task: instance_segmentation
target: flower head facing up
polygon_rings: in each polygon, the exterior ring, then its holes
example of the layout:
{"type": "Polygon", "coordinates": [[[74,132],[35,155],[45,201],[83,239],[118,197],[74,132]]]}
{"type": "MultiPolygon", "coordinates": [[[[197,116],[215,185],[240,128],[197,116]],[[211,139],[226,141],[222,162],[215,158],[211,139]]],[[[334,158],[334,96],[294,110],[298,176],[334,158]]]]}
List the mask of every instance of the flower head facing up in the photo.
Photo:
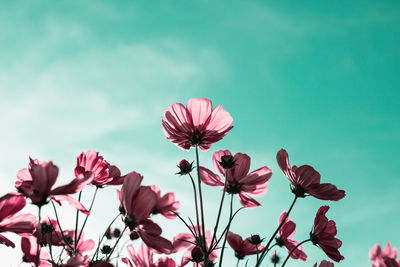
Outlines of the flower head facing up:
{"type": "MultiPolygon", "coordinates": [[[[264,195],[267,190],[268,182],[272,175],[272,171],[266,166],[260,168],[250,173],[249,174],[250,164],[250,158],[248,155],[241,153],[236,153],[233,157],[229,150],[222,150],[213,153],[213,163],[214,167],[223,178],[227,175],[227,185],[226,192],[232,194],[237,194],[242,205],[247,208],[251,208],[262,205],[251,197],[259,197],[264,195]],[[226,169],[220,164],[221,160],[224,156],[226,158],[231,157],[230,162],[234,162],[234,166],[232,168],[226,169]]],[[[204,167],[200,167],[200,177],[202,182],[208,185],[213,186],[223,187],[225,182],[216,174],[204,167]]]]}
{"type": "Polygon", "coordinates": [[[212,144],[222,139],[233,127],[232,125],[233,121],[230,115],[222,106],[218,106],[213,109],[211,101],[202,97],[201,99],[190,99],[187,103],[186,107],[180,103],[176,103],[166,109],[162,121],[162,125],[167,138],[172,142],[184,150],[188,150],[192,147],[198,146],[202,151],[206,151],[210,148],[212,144]]]}
{"type": "Polygon", "coordinates": [[[242,239],[242,237],[230,231],[228,233],[227,240],[232,249],[235,251],[235,255],[238,259],[242,259],[246,256],[248,255],[252,255],[256,254],[264,249],[264,246],[254,245],[250,243],[248,239],[242,239]]]}
{"type": "Polygon", "coordinates": [[[343,260],[344,258],[338,250],[341,247],[342,243],[339,239],[335,238],[337,233],[336,224],[333,220],[329,220],[325,215],[329,209],[329,206],[323,206],[319,208],[319,209],[316,215],[312,232],[310,234],[310,238],[314,245],[318,245],[325,253],[328,257],[337,262],[343,260]]]}
{"type": "MultiPolygon", "coordinates": [[[[280,246],[285,246],[289,254],[298,244],[299,243],[291,239],[295,236],[296,229],[296,224],[288,218],[286,218],[286,219],[282,226],[279,230],[279,235],[276,239],[276,243],[280,246]]],[[[307,261],[307,256],[302,250],[302,246],[300,246],[295,249],[291,255],[291,258],[295,259],[299,259],[303,261],[307,261]]],[[[278,224],[279,225],[282,223],[284,218],[286,217],[287,213],[285,210],[280,216],[278,224]]]]}
{"type": "Polygon", "coordinates": [[[308,165],[303,165],[299,167],[294,165],[290,166],[288,154],[285,149],[281,149],[277,154],[277,160],[278,164],[283,172],[290,182],[292,186],[292,192],[298,197],[304,197],[308,194],[322,200],[328,200],[337,201],[345,197],[345,190],[339,190],[336,186],[329,183],[320,184],[320,174],[312,167],[308,165]]]}

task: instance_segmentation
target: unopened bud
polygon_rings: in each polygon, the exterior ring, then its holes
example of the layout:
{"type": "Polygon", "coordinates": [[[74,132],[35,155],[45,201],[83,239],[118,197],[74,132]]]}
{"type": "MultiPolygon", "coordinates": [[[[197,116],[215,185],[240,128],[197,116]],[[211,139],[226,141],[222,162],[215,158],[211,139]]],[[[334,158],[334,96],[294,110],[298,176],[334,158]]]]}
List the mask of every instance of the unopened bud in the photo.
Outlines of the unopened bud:
{"type": "Polygon", "coordinates": [[[257,245],[261,244],[262,240],[259,235],[252,235],[251,237],[247,238],[247,239],[250,244],[257,245]]]}
{"type": "Polygon", "coordinates": [[[192,249],[191,253],[192,261],[198,263],[202,261],[203,261],[204,255],[202,251],[199,247],[196,246],[196,247],[192,249]]]}
{"type": "Polygon", "coordinates": [[[129,236],[132,241],[138,239],[139,238],[139,234],[135,231],[131,232],[129,236]]]}
{"type": "Polygon", "coordinates": [[[184,175],[189,174],[193,169],[192,165],[193,163],[194,162],[190,163],[186,160],[185,159],[181,160],[178,166],[178,168],[181,170],[176,174],[184,175]]]}
{"type": "Polygon", "coordinates": [[[104,254],[109,254],[111,251],[112,250],[110,246],[108,245],[104,245],[101,249],[101,253],[104,254]]]}
{"type": "Polygon", "coordinates": [[[117,228],[115,228],[113,232],[113,236],[116,238],[120,237],[121,233],[121,231],[117,228]]]}

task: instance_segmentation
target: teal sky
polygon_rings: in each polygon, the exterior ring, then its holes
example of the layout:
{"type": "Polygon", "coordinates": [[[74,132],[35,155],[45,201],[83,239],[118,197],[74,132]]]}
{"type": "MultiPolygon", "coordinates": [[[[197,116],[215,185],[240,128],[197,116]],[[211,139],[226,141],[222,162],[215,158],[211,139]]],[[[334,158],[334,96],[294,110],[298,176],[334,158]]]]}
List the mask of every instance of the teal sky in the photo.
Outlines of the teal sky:
{"type": "MultiPolygon", "coordinates": [[[[193,151],[185,153],[166,140],[161,127],[161,117],[165,108],[176,102],[185,103],[189,98],[206,97],[226,108],[234,120],[234,129],[207,153],[201,153],[201,163],[211,168],[212,152],[222,149],[246,153],[252,158],[251,170],[266,165],[274,171],[267,194],[259,200],[265,207],[241,212],[231,230],[244,235],[256,234],[268,237],[276,227],[279,214],[289,207],[292,198],[287,181],[275,161],[276,152],[281,148],[287,148],[292,165],[310,164],[321,173],[322,181],[334,183],[348,193],[344,200],[334,203],[307,198],[298,202],[291,217],[297,224],[296,240],[306,239],[319,205],[331,205],[327,216],[337,222],[338,236],[343,242],[341,252],[346,259],[337,266],[369,266],[368,251],[376,242],[384,245],[390,240],[395,247],[400,248],[400,199],[399,194],[400,102],[400,1],[313,1],[301,2],[277,1],[266,3],[262,1],[159,1],[1,1],[0,6],[0,142],[0,195],[12,190],[17,171],[27,165],[29,155],[44,160],[53,160],[61,169],[60,184],[72,178],[76,155],[93,148],[125,172],[136,170],[144,175],[146,184],[156,183],[165,191],[175,191],[182,204],[182,214],[192,215],[189,182],[174,175],[177,164],[181,158],[194,159],[193,151]]],[[[95,223],[115,216],[117,205],[114,188],[104,189],[95,205],[92,223],[87,235],[95,239],[103,227],[95,223]]],[[[309,244],[303,248],[310,258],[307,263],[292,262],[286,266],[309,266],[327,257],[317,248],[309,244]]],[[[209,187],[206,193],[209,216],[206,223],[211,227],[220,191],[209,187]]],[[[170,237],[185,230],[182,224],[160,219],[160,224],[168,226],[165,236],[170,237]]],[[[18,260],[8,259],[10,267],[20,264],[19,251],[1,247],[0,254],[13,255],[18,260]]],[[[234,261],[231,250],[223,257],[232,265],[234,261]]],[[[68,215],[74,210],[65,207],[65,221],[72,223],[68,215]]],[[[277,254],[286,255],[286,251],[278,249],[277,254]]]]}

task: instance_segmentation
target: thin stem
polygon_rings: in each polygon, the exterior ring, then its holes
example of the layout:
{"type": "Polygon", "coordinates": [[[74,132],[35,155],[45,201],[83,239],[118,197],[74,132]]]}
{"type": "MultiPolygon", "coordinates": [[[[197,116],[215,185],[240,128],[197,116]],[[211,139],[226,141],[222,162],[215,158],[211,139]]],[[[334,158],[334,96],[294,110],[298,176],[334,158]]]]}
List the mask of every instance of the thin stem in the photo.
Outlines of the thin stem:
{"type": "Polygon", "coordinates": [[[127,226],[125,226],[124,229],[114,245],[111,251],[107,257],[107,260],[109,260],[116,247],[123,235],[127,228],[127,226]]]}
{"type": "Polygon", "coordinates": [[[239,265],[240,259],[238,258],[237,260],[236,267],[240,266],[239,265]]]}
{"type": "Polygon", "coordinates": [[[49,249],[50,255],[52,262],[54,262],[52,250],[52,245],[51,238],[52,236],[47,235],[47,242],[49,245],[49,249]]]}
{"type": "MultiPolygon", "coordinates": [[[[225,193],[226,193],[228,171],[228,169],[225,169],[225,181],[222,195],[221,199],[218,213],[216,223],[214,228],[214,232],[213,236],[211,240],[211,244],[210,249],[211,249],[213,245],[214,239],[216,239],[216,236],[219,223],[220,218],[223,205],[225,193]]],[[[212,252],[210,251],[209,251],[210,253],[212,252]]]]}
{"type": "Polygon", "coordinates": [[[201,215],[202,229],[202,235],[204,248],[203,251],[205,255],[205,264],[209,263],[208,262],[208,259],[206,243],[205,236],[205,229],[204,216],[203,203],[201,187],[200,173],[199,166],[199,159],[198,148],[197,144],[195,148],[196,154],[196,162],[197,168],[198,182],[198,186],[200,202],[201,215]]]}
{"type": "Polygon", "coordinates": [[[41,206],[39,206],[38,209],[38,219],[37,236],[37,247],[35,261],[35,266],[37,267],[39,266],[40,252],[41,248],[40,244],[41,236],[41,206]]]}
{"type": "Polygon", "coordinates": [[[221,253],[219,264],[219,267],[223,266],[222,265],[222,261],[225,247],[230,226],[232,221],[233,205],[233,194],[231,195],[230,208],[230,212],[228,225],[226,229],[225,236],[222,248],[221,253]]]}
{"type": "Polygon", "coordinates": [[[97,255],[100,247],[100,245],[106,235],[108,230],[115,221],[121,214],[117,214],[117,215],[111,222],[106,229],[106,230],[103,235],[98,244],[98,246],[95,253],[94,254],[91,261],[93,261],[95,256],[97,255]]]}
{"type": "Polygon", "coordinates": [[[268,250],[271,243],[275,237],[278,232],[281,228],[285,222],[289,215],[298,197],[296,195],[286,215],[283,219],[279,226],[278,227],[269,240],[265,247],[261,253],[260,258],[257,262],[256,265],[256,267],[260,266],[260,265],[264,258],[267,250],[268,250]]]}
{"type": "MultiPolygon", "coordinates": [[[[228,227],[228,225],[227,225],[219,238],[213,247],[212,251],[213,250],[214,250],[217,246],[221,240],[224,236],[226,231],[227,231],[228,227]]],[[[244,209],[244,207],[242,207],[238,209],[232,216],[231,220],[235,219],[234,218],[240,210],[244,209]]]]}
{"type": "Polygon", "coordinates": [[[53,207],[55,214],[58,226],[60,230],[61,236],[62,234],[63,244],[66,244],[72,251],[73,249],[73,247],[67,242],[66,241],[63,231],[61,227],[61,226],[58,215],[56,208],[53,201],[51,201],[51,203],[53,207]]]}
{"type": "Polygon", "coordinates": [[[189,172],[189,176],[191,180],[193,188],[194,194],[195,204],[196,216],[197,226],[200,227],[199,219],[198,204],[197,197],[197,193],[195,183],[193,178],[189,172]]]}
{"type": "MultiPolygon", "coordinates": [[[[79,210],[77,210],[76,213],[75,227],[74,238],[74,253],[76,256],[77,244],[78,236],[77,236],[78,231],[79,217],[79,210]]],[[[78,200],[79,202],[81,201],[82,191],[79,192],[78,200]]]]}
{"type": "Polygon", "coordinates": [[[89,209],[89,213],[86,217],[83,224],[81,230],[80,228],[80,232],[77,240],[76,243],[79,243],[79,241],[83,232],[83,230],[85,226],[88,219],[90,213],[92,209],[96,196],[98,189],[98,187],[96,187],[91,203],[89,209]]]}
{"type": "Polygon", "coordinates": [[[259,255],[258,244],[256,244],[256,254],[257,262],[259,259],[259,255]]]}
{"type": "Polygon", "coordinates": [[[293,252],[300,246],[305,243],[309,241],[311,241],[311,239],[307,239],[303,241],[296,245],[290,252],[283,263],[281,267],[284,267],[286,263],[290,257],[293,252]]]}

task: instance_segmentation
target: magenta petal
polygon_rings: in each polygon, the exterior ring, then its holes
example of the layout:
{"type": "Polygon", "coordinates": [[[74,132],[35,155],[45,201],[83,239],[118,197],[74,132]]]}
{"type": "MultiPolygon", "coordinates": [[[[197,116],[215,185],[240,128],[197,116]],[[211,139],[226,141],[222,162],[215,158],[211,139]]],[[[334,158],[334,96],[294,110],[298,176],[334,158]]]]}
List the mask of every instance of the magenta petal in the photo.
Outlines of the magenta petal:
{"type": "Polygon", "coordinates": [[[212,132],[216,132],[221,133],[225,135],[232,127],[233,120],[229,113],[221,106],[219,105],[215,107],[211,114],[211,116],[209,122],[206,127],[206,129],[212,132]]]}
{"type": "Polygon", "coordinates": [[[203,98],[199,99],[192,99],[188,100],[186,107],[191,116],[192,122],[194,127],[199,127],[203,126],[207,124],[212,111],[212,104],[210,100],[208,99],[203,98]]]}
{"type": "Polygon", "coordinates": [[[0,233],[0,244],[3,244],[9,247],[15,248],[15,244],[11,241],[2,235],[0,233]]]}
{"type": "Polygon", "coordinates": [[[224,183],[219,176],[213,173],[213,172],[206,168],[200,166],[199,168],[200,174],[200,178],[202,182],[210,186],[215,186],[219,187],[224,186],[224,183]]]}
{"type": "Polygon", "coordinates": [[[146,186],[141,186],[137,194],[133,200],[131,204],[131,210],[126,210],[128,217],[133,218],[134,218],[138,221],[145,219],[149,217],[157,202],[157,198],[155,193],[152,191],[150,187],[146,186]]]}
{"type": "Polygon", "coordinates": [[[161,253],[168,254],[170,254],[173,250],[174,249],[170,241],[158,235],[153,235],[149,234],[145,231],[139,229],[138,233],[141,238],[145,244],[151,248],[152,248],[161,253]]]}
{"type": "Polygon", "coordinates": [[[322,184],[318,184],[312,185],[309,187],[309,191],[310,195],[322,200],[328,200],[337,201],[345,197],[345,191],[343,190],[339,190],[335,185],[328,183],[324,183],[322,184]]]}
{"type": "Polygon", "coordinates": [[[229,177],[229,180],[233,180],[242,182],[241,179],[247,175],[249,171],[250,167],[250,158],[247,154],[241,153],[237,153],[234,155],[235,165],[235,166],[230,173],[230,175],[233,177],[229,177]]]}
{"type": "Polygon", "coordinates": [[[90,213],[82,204],[81,202],[70,196],[66,195],[55,195],[57,196],[52,196],[51,199],[58,203],[60,205],[61,205],[61,201],[65,201],[78,210],[87,215],[91,214],[90,213]]]}
{"type": "Polygon", "coordinates": [[[258,206],[262,206],[261,204],[248,195],[244,193],[240,193],[239,195],[238,193],[239,200],[243,207],[244,206],[246,208],[253,208],[258,206]]]}
{"type": "Polygon", "coordinates": [[[221,161],[222,156],[227,155],[231,156],[231,152],[228,150],[221,150],[213,153],[212,162],[213,160],[213,165],[214,169],[216,169],[221,176],[224,177],[226,176],[225,171],[226,173],[225,169],[218,163],[221,161]]]}
{"type": "Polygon", "coordinates": [[[25,197],[11,193],[2,197],[0,201],[0,222],[5,219],[15,214],[25,207],[26,203],[25,197]]]}
{"type": "Polygon", "coordinates": [[[92,182],[94,175],[93,173],[89,173],[83,178],[76,178],[72,180],[69,184],[62,186],[58,187],[51,191],[50,195],[66,195],[73,194],[79,192],[83,189],[83,187],[92,182]]]}

